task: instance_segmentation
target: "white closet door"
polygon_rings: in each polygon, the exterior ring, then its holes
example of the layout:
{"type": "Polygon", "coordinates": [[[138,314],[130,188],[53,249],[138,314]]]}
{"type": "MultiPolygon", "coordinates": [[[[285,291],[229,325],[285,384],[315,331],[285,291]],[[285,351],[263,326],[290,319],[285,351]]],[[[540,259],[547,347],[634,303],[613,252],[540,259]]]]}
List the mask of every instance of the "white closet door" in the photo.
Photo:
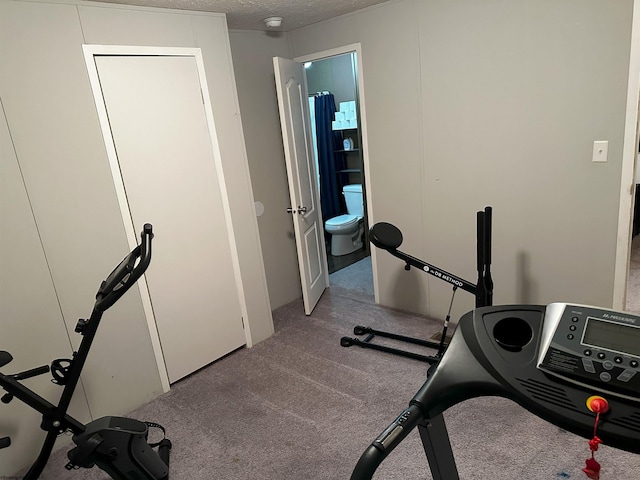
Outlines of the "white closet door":
{"type": "Polygon", "coordinates": [[[212,143],[213,130],[208,128],[195,56],[163,56],[105,55],[95,57],[102,92],[131,215],[136,231],[140,231],[144,223],[152,223],[155,234],[151,264],[146,277],[165,362],[170,382],[174,382],[246,343],[232,261],[229,232],[226,221],[212,143]]]}

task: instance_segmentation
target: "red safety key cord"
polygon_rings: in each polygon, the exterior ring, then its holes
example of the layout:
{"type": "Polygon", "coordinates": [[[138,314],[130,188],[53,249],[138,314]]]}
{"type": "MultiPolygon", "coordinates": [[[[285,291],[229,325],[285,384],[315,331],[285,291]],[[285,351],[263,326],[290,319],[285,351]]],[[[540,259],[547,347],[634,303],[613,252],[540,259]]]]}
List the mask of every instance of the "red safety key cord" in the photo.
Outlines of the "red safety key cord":
{"type": "Polygon", "coordinates": [[[586,467],[582,469],[589,479],[594,480],[600,480],[600,471],[601,467],[594,457],[594,452],[598,450],[598,445],[603,442],[596,434],[596,432],[601,413],[606,413],[609,409],[608,402],[603,397],[597,396],[593,396],[588,398],[586,403],[589,410],[597,414],[594,425],[593,438],[589,441],[589,445],[591,452],[591,458],[586,459],[586,467]]]}

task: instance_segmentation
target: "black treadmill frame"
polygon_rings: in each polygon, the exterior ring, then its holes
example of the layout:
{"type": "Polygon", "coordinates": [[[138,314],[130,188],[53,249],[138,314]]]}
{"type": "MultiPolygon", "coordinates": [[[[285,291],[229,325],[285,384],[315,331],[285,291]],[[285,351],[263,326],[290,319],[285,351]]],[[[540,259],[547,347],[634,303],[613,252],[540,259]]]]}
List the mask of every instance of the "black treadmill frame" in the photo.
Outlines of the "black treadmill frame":
{"type": "MultiPolygon", "coordinates": [[[[567,381],[540,371],[532,359],[537,357],[546,307],[539,305],[506,305],[497,307],[479,308],[463,316],[447,350],[436,368],[427,372],[427,380],[410,401],[408,406],[370,445],[361,456],[352,473],[351,480],[370,480],[386,457],[417,427],[430,468],[434,480],[459,480],[459,475],[442,413],[449,408],[468,399],[484,396],[498,396],[512,400],[536,416],[567,431],[587,439],[592,438],[595,415],[586,408],[585,400],[599,391],[595,389],[567,381]],[[510,320],[515,316],[524,319],[532,327],[533,337],[520,351],[505,349],[497,350],[489,333],[499,320],[510,320]]],[[[634,453],[640,453],[640,399],[634,400],[607,394],[610,408],[600,419],[597,433],[605,445],[634,453]]]]}

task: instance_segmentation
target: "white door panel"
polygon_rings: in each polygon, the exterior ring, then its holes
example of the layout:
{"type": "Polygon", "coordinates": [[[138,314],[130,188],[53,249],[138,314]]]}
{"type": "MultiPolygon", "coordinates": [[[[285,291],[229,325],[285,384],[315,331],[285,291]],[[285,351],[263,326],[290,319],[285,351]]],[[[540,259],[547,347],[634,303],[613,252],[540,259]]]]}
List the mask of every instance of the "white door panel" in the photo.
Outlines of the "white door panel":
{"type": "Polygon", "coordinates": [[[138,231],[144,223],[152,223],[155,232],[153,258],[146,277],[163,354],[170,382],[174,382],[235,349],[245,343],[239,298],[236,286],[227,226],[212,145],[212,139],[205,112],[196,60],[193,56],[129,55],[102,55],[95,57],[102,93],[133,224],[138,231]]]}
{"type": "Polygon", "coordinates": [[[274,66],[281,125],[282,129],[294,227],[305,310],[306,315],[310,314],[329,283],[327,268],[326,253],[324,245],[324,229],[317,188],[316,173],[311,128],[309,123],[307,86],[302,64],[288,59],[274,57],[274,66]]]}

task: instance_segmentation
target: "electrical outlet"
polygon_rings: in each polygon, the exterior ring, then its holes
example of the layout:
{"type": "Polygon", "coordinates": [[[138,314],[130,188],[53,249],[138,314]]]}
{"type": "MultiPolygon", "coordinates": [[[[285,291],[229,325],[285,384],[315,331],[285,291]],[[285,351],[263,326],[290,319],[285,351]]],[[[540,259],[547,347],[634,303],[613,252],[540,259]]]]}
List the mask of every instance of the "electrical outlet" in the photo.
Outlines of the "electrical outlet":
{"type": "Polygon", "coordinates": [[[594,141],[593,148],[593,153],[592,162],[603,163],[608,161],[608,141],[594,141]]]}

